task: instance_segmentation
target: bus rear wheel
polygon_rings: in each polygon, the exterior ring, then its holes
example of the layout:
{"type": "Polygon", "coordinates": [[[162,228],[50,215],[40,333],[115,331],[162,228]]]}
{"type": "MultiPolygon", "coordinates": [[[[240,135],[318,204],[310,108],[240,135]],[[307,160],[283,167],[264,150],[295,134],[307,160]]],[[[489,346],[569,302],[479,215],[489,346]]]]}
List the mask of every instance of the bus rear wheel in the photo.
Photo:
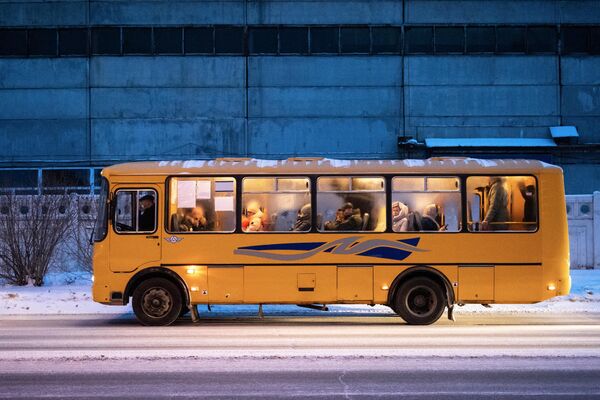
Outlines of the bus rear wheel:
{"type": "Polygon", "coordinates": [[[133,292],[132,307],[137,318],[143,325],[152,326],[161,326],[170,325],[178,318],[183,307],[182,296],[178,287],[169,280],[161,278],[151,278],[140,283],[133,292]]]}
{"type": "Polygon", "coordinates": [[[401,284],[394,297],[394,311],[409,324],[418,325],[428,325],[437,321],[442,315],[446,306],[446,302],[443,290],[439,284],[430,279],[421,277],[417,277],[409,280],[401,284]]]}

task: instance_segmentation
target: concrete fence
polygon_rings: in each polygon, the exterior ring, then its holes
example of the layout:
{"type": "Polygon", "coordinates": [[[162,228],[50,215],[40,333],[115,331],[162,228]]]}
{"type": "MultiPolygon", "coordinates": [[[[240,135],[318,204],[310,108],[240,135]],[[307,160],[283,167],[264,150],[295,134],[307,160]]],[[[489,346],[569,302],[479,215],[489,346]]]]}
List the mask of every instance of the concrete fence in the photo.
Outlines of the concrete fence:
{"type": "Polygon", "coordinates": [[[568,195],[566,196],[569,231],[571,268],[576,269],[600,269],[600,192],[597,191],[589,195],[568,195]]]}

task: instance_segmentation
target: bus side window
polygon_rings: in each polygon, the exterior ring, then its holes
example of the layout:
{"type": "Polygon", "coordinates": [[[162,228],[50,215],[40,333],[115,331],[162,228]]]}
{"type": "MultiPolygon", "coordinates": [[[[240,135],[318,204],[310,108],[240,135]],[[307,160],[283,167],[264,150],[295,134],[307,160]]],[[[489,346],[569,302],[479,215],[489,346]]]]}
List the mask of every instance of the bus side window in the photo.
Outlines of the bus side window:
{"type": "Polygon", "coordinates": [[[361,231],[384,232],[386,228],[385,181],[383,177],[377,176],[347,176],[319,177],[317,181],[317,227],[319,231],[361,231]]]}
{"type": "Polygon", "coordinates": [[[156,230],[156,200],[157,198],[155,190],[118,190],[116,193],[116,203],[114,219],[115,229],[117,233],[138,232],[152,232],[156,230]]]}
{"type": "Polygon", "coordinates": [[[422,176],[418,177],[411,176],[407,177],[393,177],[392,182],[392,205],[391,222],[393,232],[400,232],[429,231],[458,232],[461,228],[461,211],[460,183],[458,177],[440,177],[422,176]]]}
{"type": "Polygon", "coordinates": [[[181,178],[177,177],[170,180],[170,191],[168,209],[169,214],[168,224],[169,232],[187,232],[191,233],[214,232],[233,232],[235,228],[235,179],[231,177],[215,177],[181,178]]]}
{"type": "Polygon", "coordinates": [[[310,231],[312,218],[310,182],[308,177],[245,177],[242,182],[242,201],[241,226],[243,231],[251,233],[258,232],[305,232],[310,231]]]}
{"type": "Polygon", "coordinates": [[[472,211],[469,217],[469,231],[503,231],[507,232],[522,231],[536,231],[538,226],[537,215],[537,192],[536,181],[533,176],[475,176],[467,178],[467,193],[469,194],[470,210],[475,209],[475,195],[479,198],[481,214],[476,216],[472,211]]]}

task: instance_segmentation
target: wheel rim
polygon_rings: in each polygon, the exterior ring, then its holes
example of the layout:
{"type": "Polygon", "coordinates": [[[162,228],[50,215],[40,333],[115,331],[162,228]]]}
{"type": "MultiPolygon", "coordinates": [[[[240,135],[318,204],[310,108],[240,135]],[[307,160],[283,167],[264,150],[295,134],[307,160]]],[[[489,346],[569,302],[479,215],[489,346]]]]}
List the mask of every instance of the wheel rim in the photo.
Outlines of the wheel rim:
{"type": "Polygon", "coordinates": [[[157,287],[153,287],[145,291],[142,298],[142,308],[145,314],[154,318],[161,318],[167,315],[171,311],[173,304],[171,294],[163,288],[157,287]]]}
{"type": "Polygon", "coordinates": [[[439,301],[438,297],[432,289],[426,286],[415,286],[408,291],[406,298],[406,309],[413,315],[421,318],[430,316],[437,308],[439,301]]]}

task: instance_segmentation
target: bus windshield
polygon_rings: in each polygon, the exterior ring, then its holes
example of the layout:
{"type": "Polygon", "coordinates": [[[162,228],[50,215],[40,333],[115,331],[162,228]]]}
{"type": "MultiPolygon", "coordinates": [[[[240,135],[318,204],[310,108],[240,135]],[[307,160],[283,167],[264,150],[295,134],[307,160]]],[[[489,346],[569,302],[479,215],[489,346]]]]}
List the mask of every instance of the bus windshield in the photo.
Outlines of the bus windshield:
{"type": "Polygon", "coordinates": [[[108,214],[107,210],[108,206],[107,200],[108,194],[108,182],[104,177],[102,180],[99,198],[98,199],[97,213],[97,217],[94,229],[93,240],[97,242],[102,241],[105,237],[107,232],[108,222],[107,218],[108,214]]]}

